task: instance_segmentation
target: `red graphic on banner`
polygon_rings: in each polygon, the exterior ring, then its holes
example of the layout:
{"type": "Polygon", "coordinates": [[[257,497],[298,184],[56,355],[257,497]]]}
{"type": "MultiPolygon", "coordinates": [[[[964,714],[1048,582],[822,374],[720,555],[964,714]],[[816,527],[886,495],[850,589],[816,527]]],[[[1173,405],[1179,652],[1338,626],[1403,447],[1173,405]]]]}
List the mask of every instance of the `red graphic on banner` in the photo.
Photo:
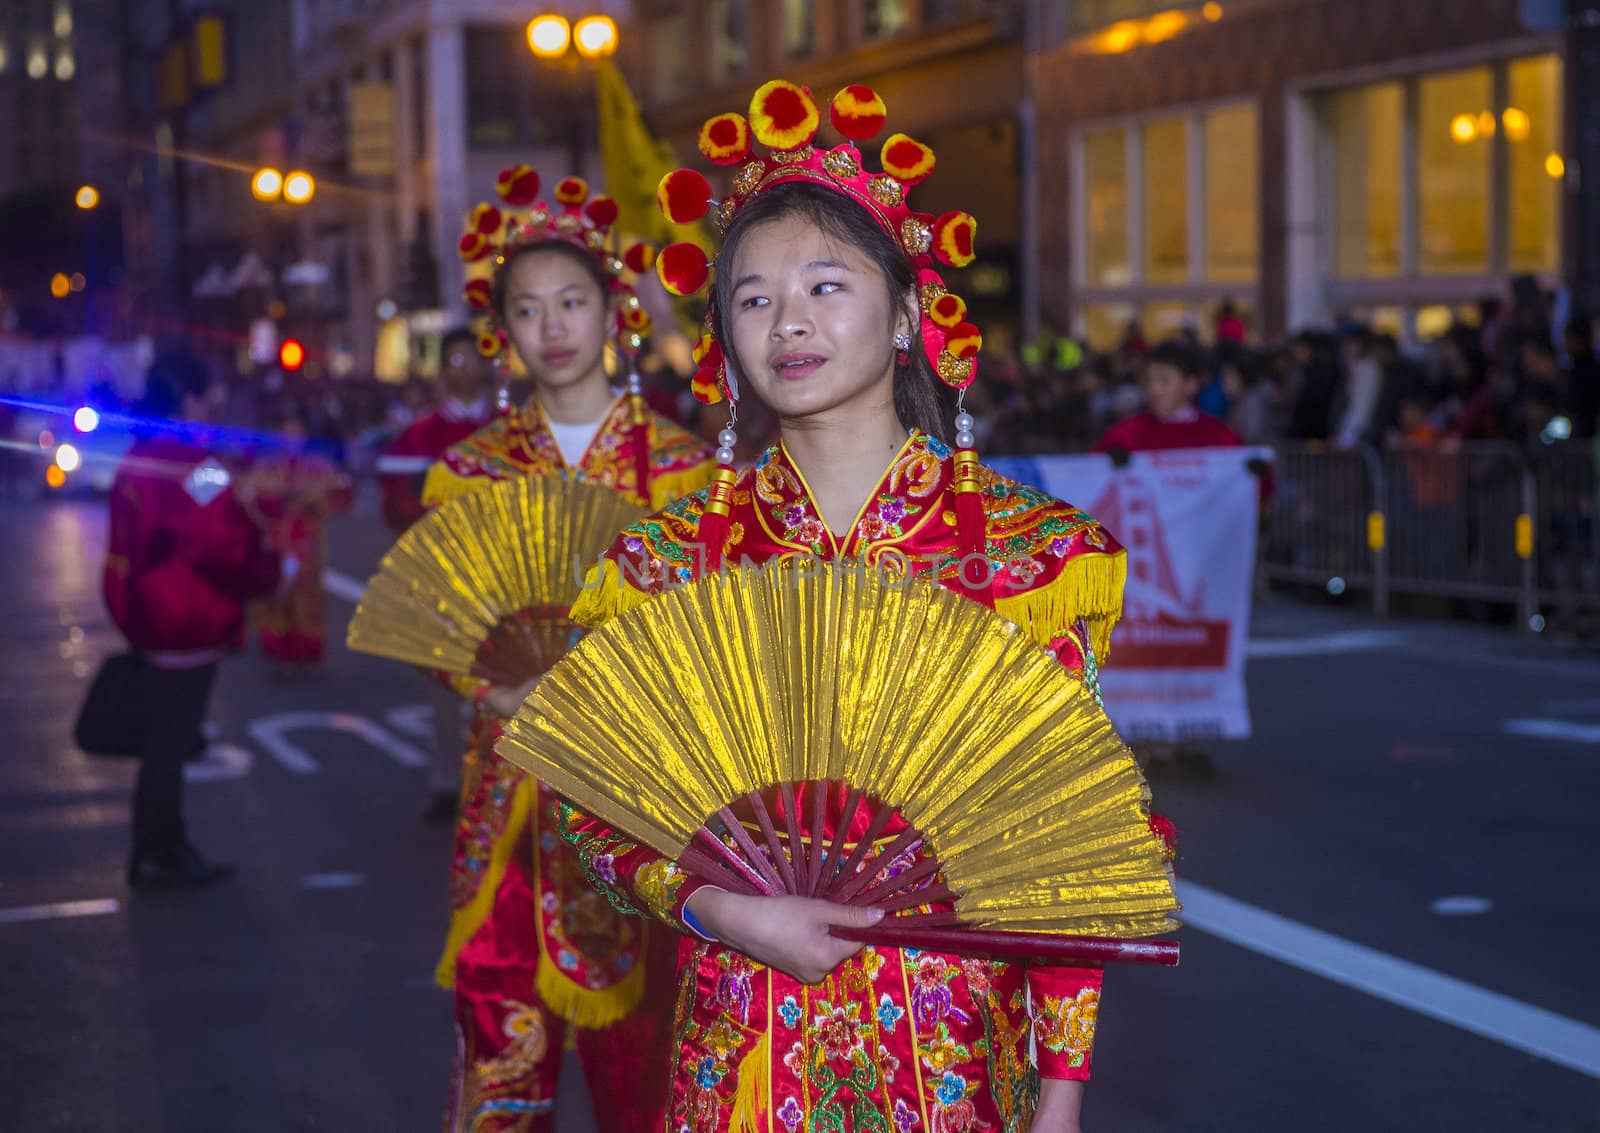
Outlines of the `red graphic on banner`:
{"type": "Polygon", "coordinates": [[[1225,619],[1208,619],[1202,616],[1204,581],[1197,581],[1189,595],[1183,595],[1150,483],[1133,473],[1115,474],[1089,511],[1128,548],[1128,576],[1124,599],[1124,615],[1113,636],[1115,663],[1118,668],[1220,669],[1226,666],[1230,623],[1225,619]]]}

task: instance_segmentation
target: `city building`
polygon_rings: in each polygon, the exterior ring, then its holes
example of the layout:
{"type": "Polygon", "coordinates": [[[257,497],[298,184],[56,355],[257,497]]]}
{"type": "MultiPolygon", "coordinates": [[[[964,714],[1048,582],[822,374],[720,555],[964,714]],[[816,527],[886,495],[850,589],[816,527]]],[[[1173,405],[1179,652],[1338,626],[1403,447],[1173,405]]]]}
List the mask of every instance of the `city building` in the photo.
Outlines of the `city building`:
{"type": "Polygon", "coordinates": [[[1153,338],[1191,321],[1207,332],[1217,303],[1229,298],[1268,336],[1349,316],[1368,320],[1412,340],[1432,338],[1484,297],[1504,295],[1508,274],[1532,273],[1553,287],[1562,273],[1565,154],[1561,38],[1524,27],[1516,0],[1233,0],[1174,7],[1171,0],[1040,0],[1028,73],[1040,124],[1036,179],[1042,259],[1062,269],[1041,276],[1042,316],[1106,348],[1135,317],[1153,338]]]}
{"type": "MultiPolygon", "coordinates": [[[[696,133],[705,118],[729,110],[744,111],[756,86],[774,76],[805,84],[823,101],[848,82],[870,85],[886,100],[890,130],[908,133],[935,149],[939,173],[913,192],[917,209],[936,213],[962,207],[978,215],[978,263],[947,275],[983,322],[988,343],[1001,350],[1015,334],[1030,282],[1025,272],[1022,170],[1028,162],[1024,79],[1024,4],[965,0],[643,0],[635,5],[633,23],[639,33],[622,44],[624,66],[653,128],[672,142],[680,159],[705,168],[696,151],[696,133]]],[[[823,137],[836,144],[825,122],[823,137]]]]}

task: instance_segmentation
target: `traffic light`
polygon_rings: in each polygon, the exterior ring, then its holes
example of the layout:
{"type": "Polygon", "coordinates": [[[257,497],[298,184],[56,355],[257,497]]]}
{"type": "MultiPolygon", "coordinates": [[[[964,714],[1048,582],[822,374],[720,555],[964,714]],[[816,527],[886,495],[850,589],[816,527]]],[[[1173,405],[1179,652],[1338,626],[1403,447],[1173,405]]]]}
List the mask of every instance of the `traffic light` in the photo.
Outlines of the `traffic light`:
{"type": "Polygon", "coordinates": [[[305,361],[305,349],[297,339],[289,338],[283,341],[279,349],[279,359],[281,368],[287,372],[295,372],[301,369],[305,361]]]}

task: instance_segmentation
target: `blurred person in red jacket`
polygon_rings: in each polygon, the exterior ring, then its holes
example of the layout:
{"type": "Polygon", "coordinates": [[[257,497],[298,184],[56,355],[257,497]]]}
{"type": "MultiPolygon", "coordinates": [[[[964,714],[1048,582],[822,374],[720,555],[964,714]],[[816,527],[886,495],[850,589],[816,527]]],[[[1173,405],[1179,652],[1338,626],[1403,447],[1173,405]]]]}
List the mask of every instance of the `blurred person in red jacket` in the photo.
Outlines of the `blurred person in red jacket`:
{"type": "MultiPolygon", "coordinates": [[[[397,437],[377,460],[384,520],[396,538],[426,513],[420,494],[427,471],[445,451],[487,423],[492,414],[488,393],[488,369],[477,347],[476,335],[464,327],[449,331],[442,341],[439,386],[443,398],[433,410],[419,417],[397,437]]],[[[458,760],[459,752],[452,751],[451,760],[458,760]]]]}
{"type": "MultiPolygon", "coordinates": [[[[442,398],[437,406],[406,428],[379,457],[377,464],[384,520],[396,539],[429,510],[422,502],[422,486],[429,468],[450,448],[470,436],[489,421],[492,415],[489,369],[477,347],[476,334],[464,327],[447,332],[442,342],[439,386],[442,398]]],[[[451,822],[456,815],[463,734],[467,724],[462,701],[452,688],[429,677],[425,684],[434,719],[434,742],[428,777],[430,800],[423,817],[429,822],[451,822]]]]}
{"type": "Polygon", "coordinates": [[[134,888],[204,884],[231,875],[234,867],[204,859],[189,841],[183,817],[183,765],[203,746],[202,727],[220,659],[242,647],[247,602],[275,590],[288,563],[282,563],[232,492],[232,473],[207,446],[201,427],[215,414],[217,390],[202,363],[184,354],[158,358],[150,371],[141,412],[150,422],[118,467],[112,490],[104,595],[112,619],[127,640],[138,665],[126,700],[126,726],[136,735],[140,764],[133,802],[133,849],[127,877],[134,888]]]}

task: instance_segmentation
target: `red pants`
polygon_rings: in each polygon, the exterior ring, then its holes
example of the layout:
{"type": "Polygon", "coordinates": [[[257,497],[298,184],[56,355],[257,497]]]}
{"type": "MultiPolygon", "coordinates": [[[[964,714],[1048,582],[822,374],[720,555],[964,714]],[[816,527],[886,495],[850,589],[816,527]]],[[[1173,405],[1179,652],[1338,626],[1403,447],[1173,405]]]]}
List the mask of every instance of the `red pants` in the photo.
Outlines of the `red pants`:
{"type": "MultiPolygon", "coordinates": [[[[555,1098],[568,1024],[542,1005],[535,985],[539,954],[536,898],[527,873],[531,853],[518,852],[509,861],[490,916],[460,952],[456,969],[457,1056],[446,1133],[551,1133],[554,1129],[555,1098]]],[[[661,1133],[672,1066],[669,1052],[674,994],[675,941],[652,925],[646,958],[647,978],[644,1002],[623,1020],[604,1029],[575,1029],[574,1039],[590,1089],[598,1128],[609,1133],[661,1133]]]]}

